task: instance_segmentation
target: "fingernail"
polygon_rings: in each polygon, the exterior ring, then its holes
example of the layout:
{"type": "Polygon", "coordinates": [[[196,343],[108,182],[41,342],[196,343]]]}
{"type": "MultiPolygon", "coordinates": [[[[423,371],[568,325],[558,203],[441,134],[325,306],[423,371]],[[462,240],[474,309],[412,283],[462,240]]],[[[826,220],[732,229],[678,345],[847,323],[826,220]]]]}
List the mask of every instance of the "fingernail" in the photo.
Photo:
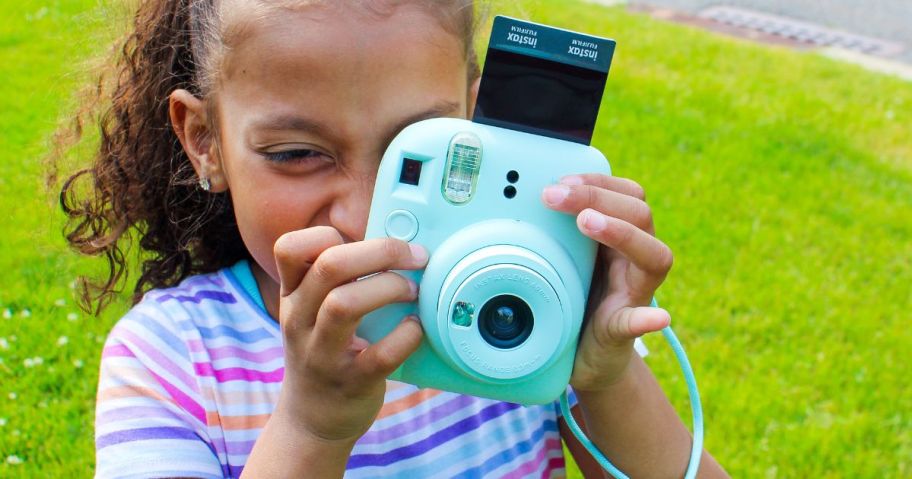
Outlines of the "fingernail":
{"type": "Polygon", "coordinates": [[[607,221],[604,215],[594,211],[590,210],[584,213],[583,223],[586,228],[587,229],[592,232],[599,232],[603,230],[607,227],[607,221]]]}
{"type": "Polygon", "coordinates": [[[583,185],[583,179],[578,176],[573,175],[571,176],[567,176],[560,179],[559,183],[566,185],[583,185]]]}
{"type": "Polygon", "coordinates": [[[408,280],[408,282],[410,290],[411,297],[416,297],[418,292],[418,286],[416,282],[412,280],[408,280]]]}
{"type": "Polygon", "coordinates": [[[428,258],[428,253],[426,249],[422,246],[414,243],[409,243],[409,247],[412,255],[416,262],[420,263],[424,263],[428,258]]]}
{"type": "Polygon", "coordinates": [[[564,185],[553,185],[545,188],[544,191],[544,201],[550,205],[559,205],[569,194],[569,188],[564,185]]]}

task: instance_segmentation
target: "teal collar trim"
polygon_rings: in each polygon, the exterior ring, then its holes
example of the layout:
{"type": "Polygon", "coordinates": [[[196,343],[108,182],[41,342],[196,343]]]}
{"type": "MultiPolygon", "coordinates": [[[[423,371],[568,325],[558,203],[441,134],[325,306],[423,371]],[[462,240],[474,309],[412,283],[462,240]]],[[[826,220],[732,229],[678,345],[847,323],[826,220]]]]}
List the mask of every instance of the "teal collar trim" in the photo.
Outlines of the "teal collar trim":
{"type": "Polygon", "coordinates": [[[245,293],[249,296],[260,309],[265,313],[266,311],[265,305],[247,259],[239,261],[229,268],[229,270],[245,293]]]}

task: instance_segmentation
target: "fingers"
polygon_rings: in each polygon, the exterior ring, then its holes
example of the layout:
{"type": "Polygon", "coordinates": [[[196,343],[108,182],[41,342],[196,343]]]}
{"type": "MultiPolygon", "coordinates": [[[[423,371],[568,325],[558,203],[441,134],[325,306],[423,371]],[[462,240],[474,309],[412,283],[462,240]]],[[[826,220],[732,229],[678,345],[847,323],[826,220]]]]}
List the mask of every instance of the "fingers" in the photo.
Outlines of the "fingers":
{"type": "MultiPolygon", "coordinates": [[[[611,216],[624,220],[652,234],[654,233],[653,219],[651,209],[643,199],[643,189],[635,183],[629,180],[601,175],[591,175],[592,184],[561,184],[548,186],[542,193],[542,200],[549,207],[558,211],[576,214],[587,208],[591,208],[611,216]]],[[[582,181],[581,177],[574,176],[569,179],[582,181]]]]}
{"type": "Polygon", "coordinates": [[[642,186],[630,179],[600,174],[588,174],[572,175],[561,178],[560,183],[569,186],[588,185],[613,191],[634,197],[645,202],[645,191],[642,186]]]}
{"type": "MultiPolygon", "coordinates": [[[[596,241],[615,250],[628,260],[633,267],[628,269],[627,284],[636,296],[642,295],[651,296],[653,291],[661,284],[673,264],[673,256],[670,248],[653,236],[630,223],[614,217],[606,215],[592,209],[585,209],[577,216],[577,224],[581,232],[596,241]]],[[[649,298],[635,298],[639,300],[644,300],[649,298]]]]}
{"type": "Polygon", "coordinates": [[[309,327],[313,325],[324,300],[331,291],[339,286],[364,276],[393,269],[407,270],[418,269],[425,266],[428,258],[427,250],[420,246],[389,238],[382,238],[344,244],[331,247],[322,252],[314,261],[304,276],[296,290],[288,294],[282,306],[287,313],[282,316],[300,322],[298,326],[309,327]]]}
{"type": "Polygon", "coordinates": [[[421,246],[390,238],[377,238],[333,247],[325,251],[317,258],[312,267],[301,283],[301,288],[307,288],[310,293],[318,293],[321,298],[325,296],[328,290],[336,286],[370,274],[393,269],[411,270],[425,267],[428,257],[427,251],[421,246]]]}
{"type": "Polygon", "coordinates": [[[318,226],[284,234],[277,240],[274,246],[274,255],[280,280],[282,298],[297,289],[304,276],[318,256],[330,247],[343,244],[344,240],[336,229],[326,226],[318,226]]]}
{"type": "Polygon", "coordinates": [[[362,373],[372,377],[385,377],[389,375],[407,359],[420,345],[423,332],[419,321],[414,317],[409,317],[401,322],[392,332],[360,353],[355,363],[362,373]]]}
{"type": "Polygon", "coordinates": [[[417,300],[417,285],[412,281],[394,272],[385,272],[357,281],[342,285],[330,291],[324,300],[318,313],[311,338],[311,348],[329,355],[338,353],[348,348],[358,324],[363,316],[383,306],[397,302],[409,302],[417,300]]]}

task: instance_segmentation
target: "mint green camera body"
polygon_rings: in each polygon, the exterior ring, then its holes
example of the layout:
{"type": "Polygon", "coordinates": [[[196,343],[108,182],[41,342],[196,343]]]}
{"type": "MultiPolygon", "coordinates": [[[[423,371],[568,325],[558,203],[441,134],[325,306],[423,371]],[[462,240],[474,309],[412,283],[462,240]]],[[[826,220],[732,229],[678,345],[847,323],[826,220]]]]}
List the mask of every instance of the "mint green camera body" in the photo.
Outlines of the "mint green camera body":
{"type": "Polygon", "coordinates": [[[541,200],[542,189],[566,175],[582,173],[611,173],[604,155],[590,146],[457,119],[443,118],[420,121],[404,129],[392,142],[383,156],[377,177],[365,238],[393,237],[423,245],[430,253],[429,263],[423,271],[397,271],[420,285],[418,302],[388,305],[365,316],[357,333],[372,343],[387,335],[406,315],[418,314],[425,334],[420,347],[389,378],[433,388],[525,404],[543,404],[556,400],[570,379],[598,245],[578,231],[575,216],[547,209],[541,200]]]}

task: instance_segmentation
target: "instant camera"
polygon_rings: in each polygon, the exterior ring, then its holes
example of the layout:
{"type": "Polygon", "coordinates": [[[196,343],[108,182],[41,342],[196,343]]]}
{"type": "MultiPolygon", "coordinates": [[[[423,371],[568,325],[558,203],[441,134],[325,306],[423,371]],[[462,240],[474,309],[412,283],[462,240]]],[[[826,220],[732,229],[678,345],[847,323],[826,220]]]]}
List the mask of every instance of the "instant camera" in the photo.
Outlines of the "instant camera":
{"type": "Polygon", "coordinates": [[[582,173],[610,173],[608,161],[590,143],[615,44],[610,40],[501,16],[495,18],[473,119],[432,118],[406,127],[391,143],[383,156],[374,190],[366,238],[391,237],[424,245],[431,255],[424,271],[398,271],[420,285],[418,302],[388,305],[365,316],[357,333],[372,343],[387,335],[406,315],[417,314],[426,333],[419,348],[389,378],[417,385],[525,404],[543,404],[555,400],[566,388],[572,370],[598,245],[578,230],[574,216],[550,210],[541,201],[542,190],[566,175],[582,173]]]}

